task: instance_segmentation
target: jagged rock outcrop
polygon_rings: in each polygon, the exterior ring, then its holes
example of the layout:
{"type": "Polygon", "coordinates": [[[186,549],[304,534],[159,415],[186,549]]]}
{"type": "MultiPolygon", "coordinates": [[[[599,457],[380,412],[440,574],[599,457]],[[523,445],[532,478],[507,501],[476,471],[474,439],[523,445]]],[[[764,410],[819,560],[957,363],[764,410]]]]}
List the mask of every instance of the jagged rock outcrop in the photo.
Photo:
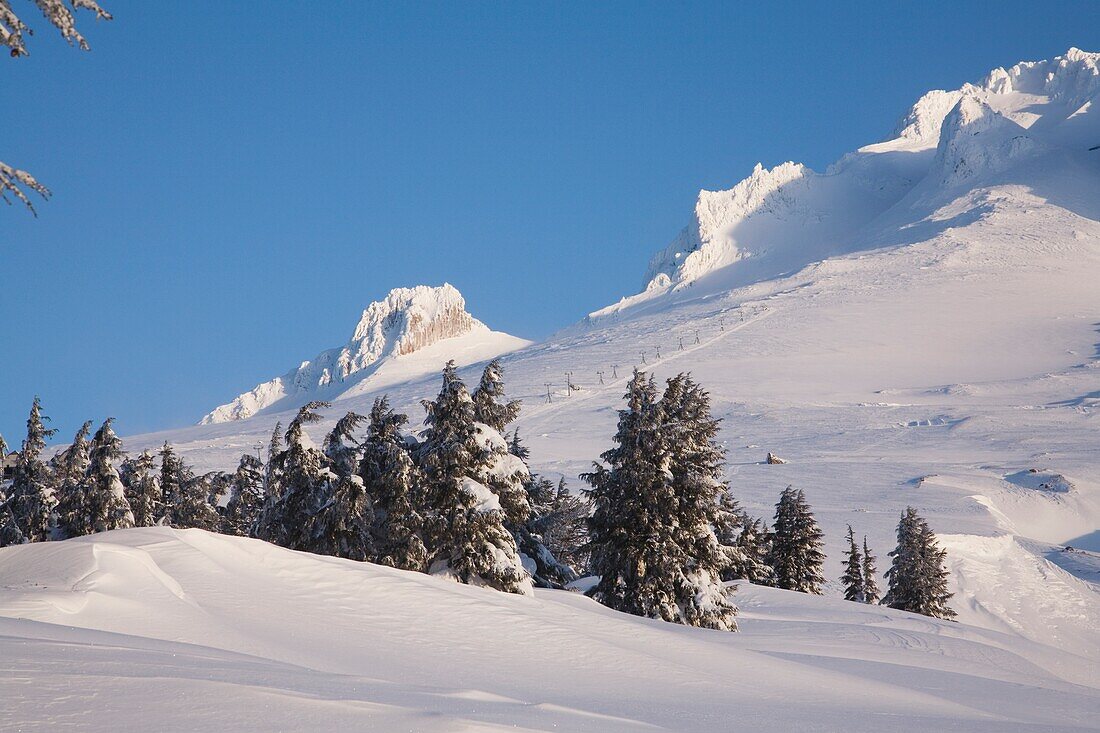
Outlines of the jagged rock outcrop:
{"type": "Polygon", "coordinates": [[[383,300],[372,303],[364,311],[348,343],[341,347],[327,350],[283,375],[263,383],[212,411],[203,418],[202,425],[246,419],[267,408],[277,405],[291,406],[287,400],[296,396],[333,399],[345,388],[361,379],[388,359],[410,355],[445,340],[466,337],[500,344],[500,348],[481,355],[485,358],[521,347],[526,341],[492,331],[466,311],[465,301],[460,292],[448,283],[438,287],[421,286],[394,289],[383,300]]]}

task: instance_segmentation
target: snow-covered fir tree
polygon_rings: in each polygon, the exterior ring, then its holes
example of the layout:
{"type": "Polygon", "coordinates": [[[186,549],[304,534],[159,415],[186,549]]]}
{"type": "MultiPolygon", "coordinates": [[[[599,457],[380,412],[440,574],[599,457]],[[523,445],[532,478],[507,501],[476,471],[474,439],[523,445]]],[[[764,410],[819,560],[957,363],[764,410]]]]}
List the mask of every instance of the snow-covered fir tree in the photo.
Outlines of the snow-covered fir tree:
{"type": "Polygon", "coordinates": [[[193,472],[174,451],[169,444],[165,443],[161,451],[162,462],[161,471],[161,486],[165,499],[165,509],[164,524],[176,528],[194,528],[215,531],[220,523],[220,517],[209,501],[210,485],[200,476],[195,476],[193,472]]]}
{"type": "Polygon", "coordinates": [[[876,564],[876,559],[871,553],[868,547],[866,535],[863,539],[862,566],[862,572],[864,584],[864,602],[870,604],[877,604],[880,599],[880,592],[877,580],[877,576],[878,572],[876,564]]]}
{"type": "Polygon", "coordinates": [[[745,513],[742,522],[742,529],[735,545],[741,554],[742,567],[741,576],[753,584],[774,587],[778,584],[775,569],[771,566],[769,560],[772,544],[772,536],[767,524],[762,519],[751,517],[745,513]]]}
{"type": "Polygon", "coordinates": [[[375,560],[375,550],[373,540],[374,513],[371,498],[365,490],[363,480],[358,475],[353,474],[338,477],[327,500],[318,510],[312,522],[314,536],[310,550],[316,553],[362,561],[375,560]]]}
{"type": "Polygon", "coordinates": [[[155,526],[164,515],[164,501],[154,457],[148,450],[144,450],[135,458],[130,458],[123,462],[120,471],[127,499],[133,513],[135,526],[140,527],[155,526]]]}
{"type": "Polygon", "coordinates": [[[803,491],[788,487],[782,493],[776,508],[772,533],[772,545],[768,562],[776,571],[777,586],[784,589],[816,594],[820,594],[824,578],[821,571],[825,556],[821,551],[823,535],[817,524],[803,491]]]}
{"type": "Polygon", "coordinates": [[[108,418],[97,431],[91,443],[90,462],[85,489],[82,493],[83,505],[80,515],[83,519],[82,533],[87,534],[131,527],[135,526],[135,520],[125,494],[123,483],[115,464],[122,456],[122,443],[112,429],[113,418],[108,418]]]}
{"type": "Polygon", "coordinates": [[[505,400],[505,389],[503,377],[503,368],[499,358],[492,360],[484,369],[478,386],[471,395],[474,405],[474,420],[485,424],[502,434],[507,426],[517,419],[522,404],[517,400],[509,401],[505,400]]]}
{"type": "Polygon", "coordinates": [[[277,491],[281,480],[280,462],[279,458],[284,449],[282,436],[283,432],[282,423],[277,421],[270,437],[267,452],[267,461],[264,467],[264,489],[265,501],[277,491]]]}
{"type": "Polygon", "coordinates": [[[518,540],[522,552],[536,562],[534,576],[536,584],[546,587],[561,587],[574,580],[587,569],[587,518],[590,510],[587,501],[569,491],[563,478],[556,483],[544,477],[533,475],[527,486],[532,510],[530,518],[523,528],[518,540]]]}
{"type": "Polygon", "coordinates": [[[387,398],[383,396],[375,400],[370,415],[359,471],[366,491],[373,500],[374,527],[373,531],[376,560],[381,564],[408,570],[422,571],[426,569],[427,551],[421,535],[423,521],[417,506],[421,500],[422,476],[410,453],[408,444],[401,431],[407,420],[407,415],[393,412],[387,398]]]}
{"type": "Polygon", "coordinates": [[[263,504],[264,498],[264,467],[259,458],[247,453],[242,455],[237,467],[229,480],[229,497],[222,514],[223,518],[223,531],[228,534],[248,536],[263,504]]]}
{"type": "MultiPolygon", "coordinates": [[[[10,487],[0,468],[0,547],[21,544],[26,540],[16,523],[14,516],[11,511],[9,504],[10,495],[9,491],[10,487]]],[[[0,466],[8,455],[9,447],[1,434],[0,437],[0,466]]]]}
{"type": "Polygon", "coordinates": [[[27,423],[27,434],[15,466],[12,483],[9,489],[8,505],[13,515],[16,525],[26,542],[36,542],[49,540],[55,528],[55,511],[57,504],[53,476],[41,457],[47,439],[55,434],[57,430],[45,428],[45,423],[50,419],[42,414],[40,400],[35,396],[27,423]]]}
{"type": "Polygon", "coordinates": [[[845,600],[861,603],[866,603],[865,592],[865,583],[863,573],[863,558],[859,547],[856,542],[854,531],[849,524],[847,538],[849,545],[846,555],[845,571],[841,578],[845,588],[845,600]]]}
{"type": "Polygon", "coordinates": [[[947,589],[948,572],[945,566],[946,551],[939,547],[936,537],[924,519],[919,516],[913,507],[907,507],[899,522],[897,530],[897,548],[889,554],[893,561],[886,573],[888,588],[882,604],[898,609],[942,619],[952,619],[957,615],[947,604],[952,595],[947,589]]]}
{"type": "Polygon", "coordinates": [[[330,481],[332,489],[313,516],[312,552],[363,561],[376,558],[373,539],[374,519],[373,503],[358,472],[361,453],[361,444],[354,436],[354,432],[367,417],[349,411],[335,425],[324,441],[324,452],[334,476],[330,481]]]}
{"type": "Polygon", "coordinates": [[[435,400],[422,402],[427,413],[421,442],[416,452],[416,459],[424,474],[425,539],[429,552],[429,573],[453,576],[461,582],[492,587],[502,591],[530,594],[531,578],[522,565],[514,537],[505,526],[505,512],[497,495],[474,477],[485,467],[481,459],[489,427],[475,421],[472,399],[451,361],[444,368],[442,389],[435,400]]]}
{"type": "Polygon", "coordinates": [[[754,518],[742,509],[728,489],[721,495],[714,527],[717,538],[724,551],[726,560],[722,573],[722,580],[729,581],[744,579],[753,584],[771,586],[775,584],[774,570],[767,564],[768,545],[765,526],[760,519],[754,518]]]}
{"type": "Polygon", "coordinates": [[[669,446],[669,462],[676,512],[672,518],[675,545],[683,550],[685,561],[677,587],[677,600],[686,624],[721,629],[736,630],[736,609],[720,576],[728,562],[728,553],[719,542],[715,533],[723,497],[729,495],[728,486],[721,476],[725,455],[716,441],[720,422],[711,415],[709,394],[687,374],[681,373],[667,380],[660,407],[664,440],[669,446]]]}
{"type": "Polygon", "coordinates": [[[59,539],[84,535],[92,533],[84,513],[85,499],[84,492],[87,487],[87,478],[90,461],[90,444],[88,438],[91,432],[92,422],[87,420],[77,432],[70,446],[56,455],[50,462],[57,491],[57,530],[55,534],[59,539]]]}
{"type": "Polygon", "coordinates": [[[272,482],[268,497],[256,525],[256,536],[287,548],[308,551],[314,547],[314,515],[331,498],[332,482],[336,477],[330,468],[330,461],[305,432],[305,427],[322,419],[316,410],[328,407],[328,403],[315,401],[304,405],[290,424],[286,433],[286,449],[275,458],[278,479],[272,482]]]}
{"type": "Polygon", "coordinates": [[[725,559],[714,532],[719,496],[724,487],[716,473],[722,455],[711,443],[716,425],[710,415],[707,394],[682,375],[670,381],[664,398],[658,403],[653,379],[636,369],[625,392],[626,408],[620,411],[614,447],[600,456],[608,467],[600,464],[582,478],[592,485],[587,494],[594,507],[589,522],[592,571],[601,577],[592,595],[607,606],[641,616],[712,628],[735,629],[734,608],[719,577],[725,559]]]}
{"type": "MultiPolygon", "coordinates": [[[[72,10],[84,9],[92,11],[98,19],[110,20],[111,16],[92,0],[69,0],[70,9],[62,0],[34,0],[36,4],[48,22],[60,31],[63,38],[85,50],[89,49],[87,42],[77,30],[72,10]]],[[[34,206],[20,186],[47,199],[50,195],[49,190],[28,173],[0,162],[0,199],[9,203],[9,194],[23,203],[34,214],[34,206]]],[[[26,37],[34,33],[13,8],[10,0],[0,0],[0,46],[8,46],[10,57],[17,58],[28,54],[25,44],[26,37]]]]}

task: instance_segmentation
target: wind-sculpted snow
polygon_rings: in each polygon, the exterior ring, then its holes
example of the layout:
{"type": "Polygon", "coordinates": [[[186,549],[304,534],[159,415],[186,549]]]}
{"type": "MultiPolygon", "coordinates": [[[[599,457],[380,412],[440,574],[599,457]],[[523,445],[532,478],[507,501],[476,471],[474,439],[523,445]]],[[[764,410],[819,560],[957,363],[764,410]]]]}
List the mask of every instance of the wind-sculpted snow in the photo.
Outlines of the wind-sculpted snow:
{"type": "Polygon", "coordinates": [[[593,319],[624,311],[670,292],[679,292],[713,273],[726,270],[723,285],[744,285],[798,269],[828,256],[853,251],[876,233],[867,229],[894,207],[911,208],[907,195],[918,190],[923,203],[945,202],[940,194],[965,183],[972,186],[1007,169],[1045,145],[1081,147],[1081,137],[1070,135],[1082,120],[1067,120],[1074,112],[1085,110],[1100,91],[1100,55],[1074,49],[1050,61],[1020,63],[1007,69],[995,69],[979,85],[967,84],[957,91],[932,91],[922,97],[902,119],[892,140],[864,147],[843,157],[822,175],[791,161],[770,169],[758,164],[750,176],[727,191],[700,191],[691,222],[670,245],[653,257],[645,277],[646,290],[592,315],[593,319]]]}
{"type": "MultiPolygon", "coordinates": [[[[372,303],[363,313],[349,342],[343,347],[327,350],[284,375],[261,384],[227,404],[220,406],[204,417],[201,424],[209,424],[246,419],[274,405],[287,409],[316,397],[334,398],[377,370],[383,360],[408,356],[444,341],[462,339],[467,343],[448,343],[460,359],[470,351],[474,361],[490,358],[527,344],[523,340],[492,331],[466,311],[464,298],[452,285],[446,284],[440,287],[399,288],[392,290],[384,300],[372,303]]],[[[413,363],[411,369],[404,370],[408,377],[424,373],[422,365],[413,363]]]]}
{"type": "Polygon", "coordinates": [[[15,731],[194,731],[349,730],[362,731],[566,731],[719,730],[1012,733],[1097,730],[1098,678],[1070,681],[1088,661],[1008,634],[928,619],[888,609],[742,584],[737,593],[742,633],[695,629],[616,613],[575,592],[537,590],[532,597],[501,593],[412,572],[289,551],[259,541],[162,528],[114,531],[70,541],[0,549],[0,728],[15,731]]]}

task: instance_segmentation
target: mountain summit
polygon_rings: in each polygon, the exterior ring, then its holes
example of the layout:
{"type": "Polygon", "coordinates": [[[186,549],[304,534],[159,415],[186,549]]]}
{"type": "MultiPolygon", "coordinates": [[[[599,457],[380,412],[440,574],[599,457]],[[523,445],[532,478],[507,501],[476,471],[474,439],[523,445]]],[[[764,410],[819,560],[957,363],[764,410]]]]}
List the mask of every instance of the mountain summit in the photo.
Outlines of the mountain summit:
{"type": "Polygon", "coordinates": [[[372,303],[366,308],[346,345],[324,351],[283,375],[261,384],[207,414],[200,424],[213,424],[245,419],[274,406],[277,410],[292,409],[311,399],[333,399],[355,393],[367,386],[376,387],[436,370],[452,357],[461,365],[488,359],[527,345],[527,341],[490,329],[466,311],[464,298],[456,288],[446,283],[439,287],[422,286],[393,289],[384,299],[372,303]]]}
{"type": "Polygon", "coordinates": [[[691,221],[669,245],[651,258],[643,291],[591,315],[595,319],[703,283],[707,292],[722,291],[774,278],[827,258],[882,246],[882,231],[892,231],[934,215],[936,210],[968,190],[1009,183],[1033,187],[1036,175],[1044,173],[1042,161],[1061,166],[1093,168],[1100,153],[1088,150],[1100,143],[1100,125],[1096,110],[1100,95],[1100,54],[1073,49],[1048,61],[1024,62],[991,71],[984,80],[952,91],[935,90],[923,95],[903,117],[890,139],[859,148],[819,173],[799,163],[786,162],[769,169],[758,163],[750,176],[726,191],[700,191],[691,221]]]}

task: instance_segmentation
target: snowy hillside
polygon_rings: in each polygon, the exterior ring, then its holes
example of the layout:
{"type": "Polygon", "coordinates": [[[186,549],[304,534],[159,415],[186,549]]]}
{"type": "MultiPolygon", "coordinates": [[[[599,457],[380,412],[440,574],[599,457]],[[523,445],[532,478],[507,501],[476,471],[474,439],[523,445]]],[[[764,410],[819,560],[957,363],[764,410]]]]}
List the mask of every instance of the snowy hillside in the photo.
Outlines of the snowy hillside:
{"type": "Polygon", "coordinates": [[[533,597],[504,594],[374,565],[292,552],[253,540],[158,528],[125,530],[59,543],[6,548],[0,556],[0,655],[9,674],[0,675],[0,720],[20,721],[17,730],[144,730],[601,731],[675,730],[1048,731],[1095,730],[1100,690],[1087,660],[1009,635],[883,609],[747,585],[739,589],[743,634],[693,629],[612,612],[577,593],[541,590],[533,597]]]}
{"type": "MultiPolygon", "coordinates": [[[[862,148],[821,176],[790,166],[759,174],[729,192],[700,198],[729,204],[709,208],[707,246],[664,273],[669,283],[503,358],[509,393],[526,403],[518,425],[532,448],[532,469],[581,485],[577,478],[609,445],[626,378],[634,365],[663,377],[688,369],[712,392],[723,427],[731,488],[753,514],[769,516],[779,491],[792,483],[805,490],[825,530],[834,577],[848,523],[883,553],[891,547],[898,514],[908,503],[918,507],[949,546],[959,620],[1100,656],[1099,558],[1100,498],[1100,425],[1096,417],[1100,396],[1100,157],[1081,142],[1100,138],[1100,120],[1089,101],[1098,95],[1097,55],[1072,50],[1064,58],[995,71],[982,84],[926,95],[910,110],[893,140],[862,148]],[[1017,479],[1032,469],[1068,477],[1065,492],[1047,491],[1017,479]],[[791,460],[786,466],[762,465],[767,450],[791,460]],[[1042,607],[1051,614],[1039,622],[1027,610],[1042,607]],[[579,389],[567,394],[565,372],[579,389]]],[[[171,441],[200,469],[228,468],[290,416],[277,405],[250,420],[129,438],[130,451],[171,441]]],[[[434,364],[429,375],[383,386],[363,383],[334,404],[327,424],[348,409],[364,412],[383,391],[416,422],[424,416],[418,402],[439,390],[434,364]]],[[[478,365],[460,371],[471,382],[477,379],[478,365]]]]}
{"type": "Polygon", "coordinates": [[[595,315],[603,315],[694,284],[713,272],[725,270],[719,286],[744,285],[786,273],[829,256],[868,247],[885,223],[901,219],[909,223],[957,196],[961,187],[991,182],[1018,164],[1041,157],[1073,159],[1100,140],[1093,105],[1100,90],[1100,55],[1073,49],[1051,61],[1021,63],[1008,69],[996,69],[978,84],[967,84],[957,91],[929,91],[904,116],[893,139],[860,148],[840,159],[822,174],[790,161],[769,170],[758,164],[750,176],[727,191],[701,191],[689,226],[649,263],[645,291],[595,315]]]}
{"type": "Polygon", "coordinates": [[[158,711],[190,710],[199,696],[260,730],[318,720],[358,729],[491,730],[517,722],[531,730],[731,729],[808,730],[1098,730],[1100,666],[1100,150],[1100,55],[1071,50],[1064,57],[995,70],[978,83],[922,96],[887,141],[861,147],[820,174],[792,162],[755,172],[725,192],[701,192],[690,226],[650,263],[646,288],[535,345],[492,332],[469,316],[454,288],[404,290],[368,310],[350,342],[212,412],[203,425],[125,439],[130,453],[169,441],[199,470],[230,469],[308,399],[334,400],[315,439],[348,409],[364,413],[383,392],[418,425],[422,400],[438,393],[441,364],[455,357],[468,384],[477,381],[483,362],[501,353],[509,397],[524,400],[518,426],[531,451],[531,470],[583,487],[578,477],[610,445],[627,378],[634,366],[664,378],[689,370],[712,394],[731,489],[749,512],[769,519],[780,491],[790,484],[803,489],[825,534],[827,598],[741,586],[741,634],[692,630],[620,615],[566,591],[537,591],[534,598],[508,596],[415,574],[293,553],[253,541],[163,530],[136,530],[0,552],[0,653],[18,674],[0,679],[8,711],[22,721],[53,699],[50,725],[77,714],[88,700],[121,722],[131,713],[104,695],[100,669],[114,669],[117,700],[139,695],[158,711]],[[839,601],[842,547],[848,524],[883,558],[893,546],[898,515],[910,504],[926,517],[946,548],[958,625],[839,601]],[[765,464],[768,451],[788,462],[765,464]]]}
{"type": "Polygon", "coordinates": [[[346,346],[325,351],[282,376],[261,384],[224,405],[219,406],[203,418],[202,425],[245,419],[270,408],[291,410],[312,399],[337,399],[350,391],[374,388],[439,369],[449,358],[465,364],[483,360],[520,348],[529,342],[490,329],[465,311],[465,299],[452,285],[446,284],[440,287],[399,288],[392,290],[384,300],[371,303],[364,312],[346,346]]]}

